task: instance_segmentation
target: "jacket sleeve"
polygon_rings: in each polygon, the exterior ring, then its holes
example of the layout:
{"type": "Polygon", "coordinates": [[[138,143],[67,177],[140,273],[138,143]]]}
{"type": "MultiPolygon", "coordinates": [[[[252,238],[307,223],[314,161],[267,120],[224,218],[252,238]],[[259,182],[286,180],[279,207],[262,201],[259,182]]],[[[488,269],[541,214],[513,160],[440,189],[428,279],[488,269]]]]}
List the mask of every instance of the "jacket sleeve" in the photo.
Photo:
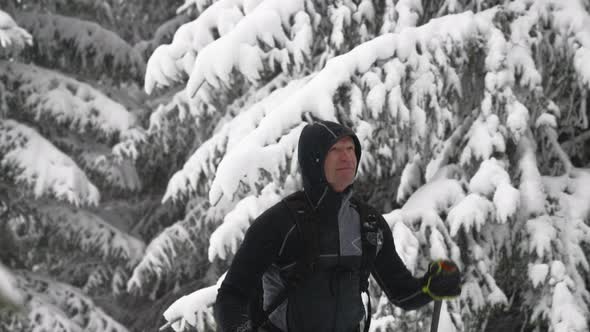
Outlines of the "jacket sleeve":
{"type": "Polygon", "coordinates": [[[246,232],[244,240],[235,255],[226,276],[219,289],[214,309],[215,318],[218,326],[218,331],[226,332],[245,331],[250,331],[249,327],[248,307],[249,299],[257,294],[263,274],[277,257],[282,240],[280,223],[284,221],[285,208],[280,209],[278,204],[266,211],[254,221],[246,232]]]}
{"type": "Polygon", "coordinates": [[[413,277],[399,256],[396,251],[392,233],[388,225],[384,219],[380,216],[379,221],[380,226],[383,231],[383,245],[376,258],[372,274],[389,299],[393,304],[406,310],[411,310],[416,309],[428,303],[432,300],[430,296],[422,292],[422,279],[413,277]]]}

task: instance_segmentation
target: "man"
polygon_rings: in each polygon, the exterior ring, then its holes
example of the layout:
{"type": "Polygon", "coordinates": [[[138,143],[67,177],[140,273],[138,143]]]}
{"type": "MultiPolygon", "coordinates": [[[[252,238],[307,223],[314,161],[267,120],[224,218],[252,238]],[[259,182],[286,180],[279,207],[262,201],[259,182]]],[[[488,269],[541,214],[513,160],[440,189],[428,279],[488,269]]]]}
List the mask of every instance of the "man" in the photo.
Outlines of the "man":
{"type": "MultiPolygon", "coordinates": [[[[221,331],[254,331],[248,312],[248,301],[255,296],[261,279],[265,310],[286,287],[288,291],[285,300],[269,313],[269,320],[265,325],[265,331],[306,331],[313,332],[334,331],[338,332],[359,331],[359,325],[365,314],[360,294],[369,274],[362,274],[363,258],[363,251],[371,248],[363,239],[363,222],[361,218],[360,205],[352,196],[352,187],[361,155],[360,142],[352,130],[334,122],[320,121],[304,127],[299,140],[298,155],[304,190],[289,197],[267,210],[252,223],[219,290],[215,308],[216,320],[221,331]],[[310,216],[317,242],[310,242],[298,226],[296,217],[286,200],[301,200],[310,216]],[[316,243],[314,263],[294,286],[288,283],[302,255],[310,252],[310,244],[316,243]]],[[[370,271],[392,303],[407,310],[415,309],[430,302],[435,297],[452,297],[460,294],[460,273],[452,262],[437,265],[422,278],[414,278],[407,269],[396,252],[391,231],[382,216],[377,213],[375,218],[379,236],[373,236],[374,252],[370,271]],[[441,273],[441,266],[451,267],[452,273],[441,273]]]]}

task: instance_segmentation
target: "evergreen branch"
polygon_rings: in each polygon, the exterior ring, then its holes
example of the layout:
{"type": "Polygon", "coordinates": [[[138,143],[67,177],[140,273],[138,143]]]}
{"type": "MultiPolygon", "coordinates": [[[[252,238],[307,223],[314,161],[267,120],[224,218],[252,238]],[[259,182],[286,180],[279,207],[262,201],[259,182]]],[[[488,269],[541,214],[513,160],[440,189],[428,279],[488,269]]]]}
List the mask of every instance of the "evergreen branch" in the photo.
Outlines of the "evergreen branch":
{"type": "Polygon", "coordinates": [[[16,103],[23,104],[25,110],[34,116],[37,121],[47,117],[60,124],[67,125],[73,130],[84,133],[90,128],[108,137],[119,135],[135,126],[137,121],[134,115],[128,112],[123,105],[119,104],[91,86],[54,71],[35,66],[14,62],[0,61],[0,77],[8,87],[19,91],[18,96],[24,96],[23,100],[16,99],[16,103]]]}
{"type": "MultiPolygon", "coordinates": [[[[268,84],[268,91],[273,92],[242,111],[230,121],[226,123],[215,133],[198,147],[180,171],[176,172],[169,181],[163,201],[177,201],[182,195],[187,196],[196,192],[204,194],[209,190],[210,183],[220,163],[220,156],[226,155],[229,151],[237,147],[247,133],[242,129],[246,123],[250,129],[259,125],[266,115],[277,110],[277,106],[288,96],[294,93],[310,80],[311,76],[295,80],[284,87],[280,87],[273,91],[273,88],[281,84],[272,82],[268,84]]],[[[259,163],[264,161],[257,157],[259,163]]],[[[261,97],[253,96],[255,100],[261,97]]],[[[252,102],[245,102],[246,106],[252,102]]]]}
{"type": "Polygon", "coordinates": [[[587,141],[590,140],[590,131],[585,131],[577,136],[573,137],[568,140],[559,144],[563,147],[564,151],[568,151],[578,144],[582,144],[587,141]]]}
{"type": "Polygon", "coordinates": [[[45,137],[60,149],[73,158],[88,175],[90,178],[100,185],[101,190],[111,189],[135,192],[142,188],[142,183],[137,170],[133,162],[138,158],[139,151],[137,149],[143,144],[145,139],[143,132],[135,128],[122,133],[121,141],[114,145],[112,149],[106,144],[96,141],[90,136],[74,132],[65,132],[59,128],[55,128],[42,126],[45,137]]]}
{"type": "Polygon", "coordinates": [[[145,59],[149,58],[149,53],[152,53],[158,46],[170,41],[173,37],[175,31],[189,20],[189,15],[179,15],[165,22],[157,28],[153,35],[152,39],[148,40],[144,40],[137,43],[132,47],[138,52],[143,55],[145,59]]]}
{"type": "Polygon", "coordinates": [[[27,45],[32,45],[33,43],[31,34],[24,29],[18,26],[11,16],[0,9],[0,56],[4,55],[5,52],[9,54],[12,53],[17,53],[27,45]]]}
{"type": "Polygon", "coordinates": [[[118,229],[102,218],[98,215],[82,209],[73,209],[69,206],[52,204],[48,205],[40,204],[37,209],[52,225],[52,227],[55,231],[55,239],[51,241],[56,245],[63,245],[65,250],[69,246],[73,246],[80,249],[88,254],[93,254],[103,258],[104,260],[113,259],[119,259],[125,262],[129,266],[133,266],[139,261],[143,254],[146,245],[140,240],[118,229]]]}
{"type": "Polygon", "coordinates": [[[24,301],[22,295],[15,287],[15,279],[13,275],[0,263],[0,311],[8,309],[19,309],[22,305],[24,301]]]}
{"type": "Polygon", "coordinates": [[[44,135],[61,149],[71,155],[84,168],[114,187],[135,190],[141,186],[135,167],[128,159],[135,160],[138,156],[138,146],[145,141],[145,133],[137,125],[136,117],[119,104],[97,90],[86,84],[77,81],[56,72],[29,65],[7,62],[0,62],[0,68],[4,71],[0,78],[16,91],[8,96],[9,102],[18,104],[20,108],[15,107],[9,115],[23,118],[23,114],[15,113],[15,109],[26,111],[28,120],[37,122],[37,126],[44,130],[44,135]],[[53,121],[59,125],[75,131],[76,133],[65,132],[52,126],[42,126],[47,121],[53,121]],[[98,137],[98,143],[87,136],[90,131],[98,137]],[[110,151],[107,145],[116,140],[120,140],[110,151]]]}
{"type": "Polygon", "coordinates": [[[280,201],[282,190],[279,190],[274,183],[271,183],[264,188],[259,196],[252,195],[244,198],[237,203],[234,208],[225,215],[223,222],[211,235],[209,242],[208,258],[211,263],[217,258],[224,260],[235,253],[244,237],[246,231],[250,225],[250,223],[264,211],[280,201]]]}
{"type": "Polygon", "coordinates": [[[30,302],[31,310],[28,319],[32,322],[41,322],[40,326],[53,326],[52,330],[57,329],[60,325],[66,331],[102,331],[127,332],[126,328],[109,316],[90,299],[86,296],[78,289],[73,287],[30,272],[23,271],[19,271],[16,276],[19,287],[22,290],[31,298],[30,302]]]}
{"type": "Polygon", "coordinates": [[[81,69],[94,72],[99,77],[103,75],[105,67],[109,72],[111,76],[121,79],[131,78],[140,81],[145,69],[145,62],[141,55],[130,45],[113,32],[105,29],[96,23],[75,18],[67,17],[55,14],[47,14],[36,12],[21,12],[16,16],[20,24],[31,32],[35,41],[35,45],[31,51],[36,54],[38,59],[42,61],[49,67],[64,67],[63,69],[76,71],[76,64],[81,69]],[[62,64],[64,59],[67,65],[62,64]]]}
{"type": "Polygon", "coordinates": [[[195,267],[195,260],[198,256],[199,247],[199,242],[203,240],[201,237],[205,234],[203,224],[204,220],[191,220],[189,217],[184,220],[176,223],[170,226],[165,229],[149,243],[142,258],[135,267],[132,274],[127,283],[127,291],[136,294],[145,293],[148,288],[153,286],[152,284],[154,280],[158,280],[170,273],[177,271],[181,268],[185,268],[183,262],[190,261],[190,266],[195,267]]]}
{"type": "MultiPolygon", "coordinates": [[[[242,8],[244,0],[219,0],[206,9],[193,21],[182,25],[176,32],[171,43],[159,46],[153,53],[148,61],[145,79],[145,90],[149,94],[157,87],[166,87],[187,77],[193,67],[198,53],[209,44],[225,33],[227,28],[236,24],[243,17],[242,8]],[[222,21],[218,20],[220,14],[229,14],[230,12],[234,15],[228,15],[229,22],[224,20],[221,26],[222,21]]],[[[187,7],[187,2],[181,9],[187,7]]]]}
{"type": "Polygon", "coordinates": [[[550,143],[555,153],[561,161],[564,167],[565,174],[571,174],[574,169],[573,165],[569,157],[562,146],[559,143],[557,137],[558,137],[557,133],[555,129],[547,125],[540,126],[544,132],[550,143]]]}
{"type": "Polygon", "coordinates": [[[1,154],[0,165],[7,167],[12,170],[14,182],[26,184],[36,198],[45,195],[53,195],[61,200],[65,200],[77,206],[84,204],[97,205],[100,198],[99,192],[94,184],[89,181],[85,174],[72,159],[57,149],[53,145],[31,128],[12,120],[0,121],[0,148],[1,154]]]}
{"type": "Polygon", "coordinates": [[[444,165],[448,164],[449,161],[457,151],[457,148],[461,145],[460,140],[465,138],[467,132],[472,126],[476,118],[475,113],[467,116],[453,132],[449,138],[445,140],[444,145],[437,157],[431,160],[426,167],[425,172],[425,179],[427,182],[433,179],[437,178],[438,171],[441,170],[444,165]]]}
{"type": "Polygon", "coordinates": [[[185,2],[182,6],[177,9],[177,13],[186,12],[184,11],[189,11],[189,12],[193,10],[194,6],[198,12],[202,12],[209,6],[215,3],[217,1],[213,0],[185,0],[185,2]]]}
{"type": "Polygon", "coordinates": [[[208,287],[202,288],[190,294],[184,296],[172,303],[168,309],[164,312],[164,316],[168,322],[159,328],[159,331],[163,331],[167,328],[180,321],[182,323],[186,322],[201,331],[205,330],[206,326],[215,326],[215,322],[213,316],[212,309],[218,289],[224,279],[225,275],[222,275],[215,284],[208,287]],[[183,308],[190,308],[188,311],[183,308]]]}
{"type": "MultiPolygon", "coordinates": [[[[270,52],[271,65],[274,69],[274,57],[284,60],[279,62],[291,62],[290,58],[283,55],[291,53],[294,59],[293,64],[297,66],[302,61],[304,61],[303,54],[311,55],[311,19],[309,15],[304,9],[304,1],[300,0],[285,2],[273,0],[266,0],[256,7],[239,21],[229,32],[205,47],[197,54],[187,85],[187,92],[192,98],[206,81],[213,87],[219,88],[230,81],[231,71],[235,69],[242,73],[245,78],[252,82],[260,81],[260,74],[264,67],[262,61],[264,56],[258,45],[259,41],[267,48],[276,49],[276,52],[270,52]],[[294,40],[300,35],[299,41],[291,43],[282,25],[291,27],[294,40]],[[278,48],[284,48],[284,52],[278,48]],[[237,58],[235,54],[241,54],[237,58]],[[214,62],[218,65],[213,67],[214,62]]],[[[283,66],[283,71],[287,69],[283,66]]]]}

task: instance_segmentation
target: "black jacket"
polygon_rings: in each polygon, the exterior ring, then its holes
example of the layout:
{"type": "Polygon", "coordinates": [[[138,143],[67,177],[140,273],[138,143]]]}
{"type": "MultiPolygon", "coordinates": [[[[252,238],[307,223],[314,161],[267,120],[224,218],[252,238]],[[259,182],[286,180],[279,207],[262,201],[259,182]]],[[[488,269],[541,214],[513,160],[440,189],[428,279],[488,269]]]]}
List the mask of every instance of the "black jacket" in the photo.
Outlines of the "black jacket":
{"type": "MultiPolygon", "coordinates": [[[[361,152],[359,140],[351,130],[333,122],[321,121],[304,127],[299,142],[299,162],[303,178],[304,190],[302,195],[317,212],[320,242],[318,268],[288,296],[288,300],[271,315],[271,322],[283,330],[319,332],[326,331],[355,331],[364,314],[360,293],[360,264],[361,260],[359,212],[351,202],[352,188],[348,188],[342,193],[334,192],[326,182],[323,167],[325,157],[331,146],[344,136],[351,136],[355,144],[356,160],[360,161],[361,152]]],[[[221,331],[248,331],[248,299],[254,297],[259,290],[257,286],[263,281],[266,306],[285,285],[283,276],[304,251],[302,238],[295,228],[295,220],[285,203],[279,202],[261,215],[252,223],[241,245],[219,290],[215,308],[215,316],[221,331]]],[[[383,245],[376,258],[372,275],[393,303],[405,309],[414,309],[427,303],[432,299],[421,292],[422,281],[412,276],[396,253],[392,233],[384,219],[380,217],[378,222],[383,234],[383,245]]]]}

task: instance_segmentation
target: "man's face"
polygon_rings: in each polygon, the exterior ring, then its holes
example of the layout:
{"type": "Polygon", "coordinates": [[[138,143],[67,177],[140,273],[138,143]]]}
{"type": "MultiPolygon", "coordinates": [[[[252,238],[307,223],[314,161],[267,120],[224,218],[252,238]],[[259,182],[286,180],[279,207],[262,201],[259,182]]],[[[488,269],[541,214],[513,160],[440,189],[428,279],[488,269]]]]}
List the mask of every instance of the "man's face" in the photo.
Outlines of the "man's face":
{"type": "Polygon", "coordinates": [[[327,181],[335,192],[341,192],[349,186],[354,180],[357,161],[355,151],[355,146],[352,138],[348,136],[340,139],[332,146],[327,155],[324,164],[324,170],[327,181]]]}

